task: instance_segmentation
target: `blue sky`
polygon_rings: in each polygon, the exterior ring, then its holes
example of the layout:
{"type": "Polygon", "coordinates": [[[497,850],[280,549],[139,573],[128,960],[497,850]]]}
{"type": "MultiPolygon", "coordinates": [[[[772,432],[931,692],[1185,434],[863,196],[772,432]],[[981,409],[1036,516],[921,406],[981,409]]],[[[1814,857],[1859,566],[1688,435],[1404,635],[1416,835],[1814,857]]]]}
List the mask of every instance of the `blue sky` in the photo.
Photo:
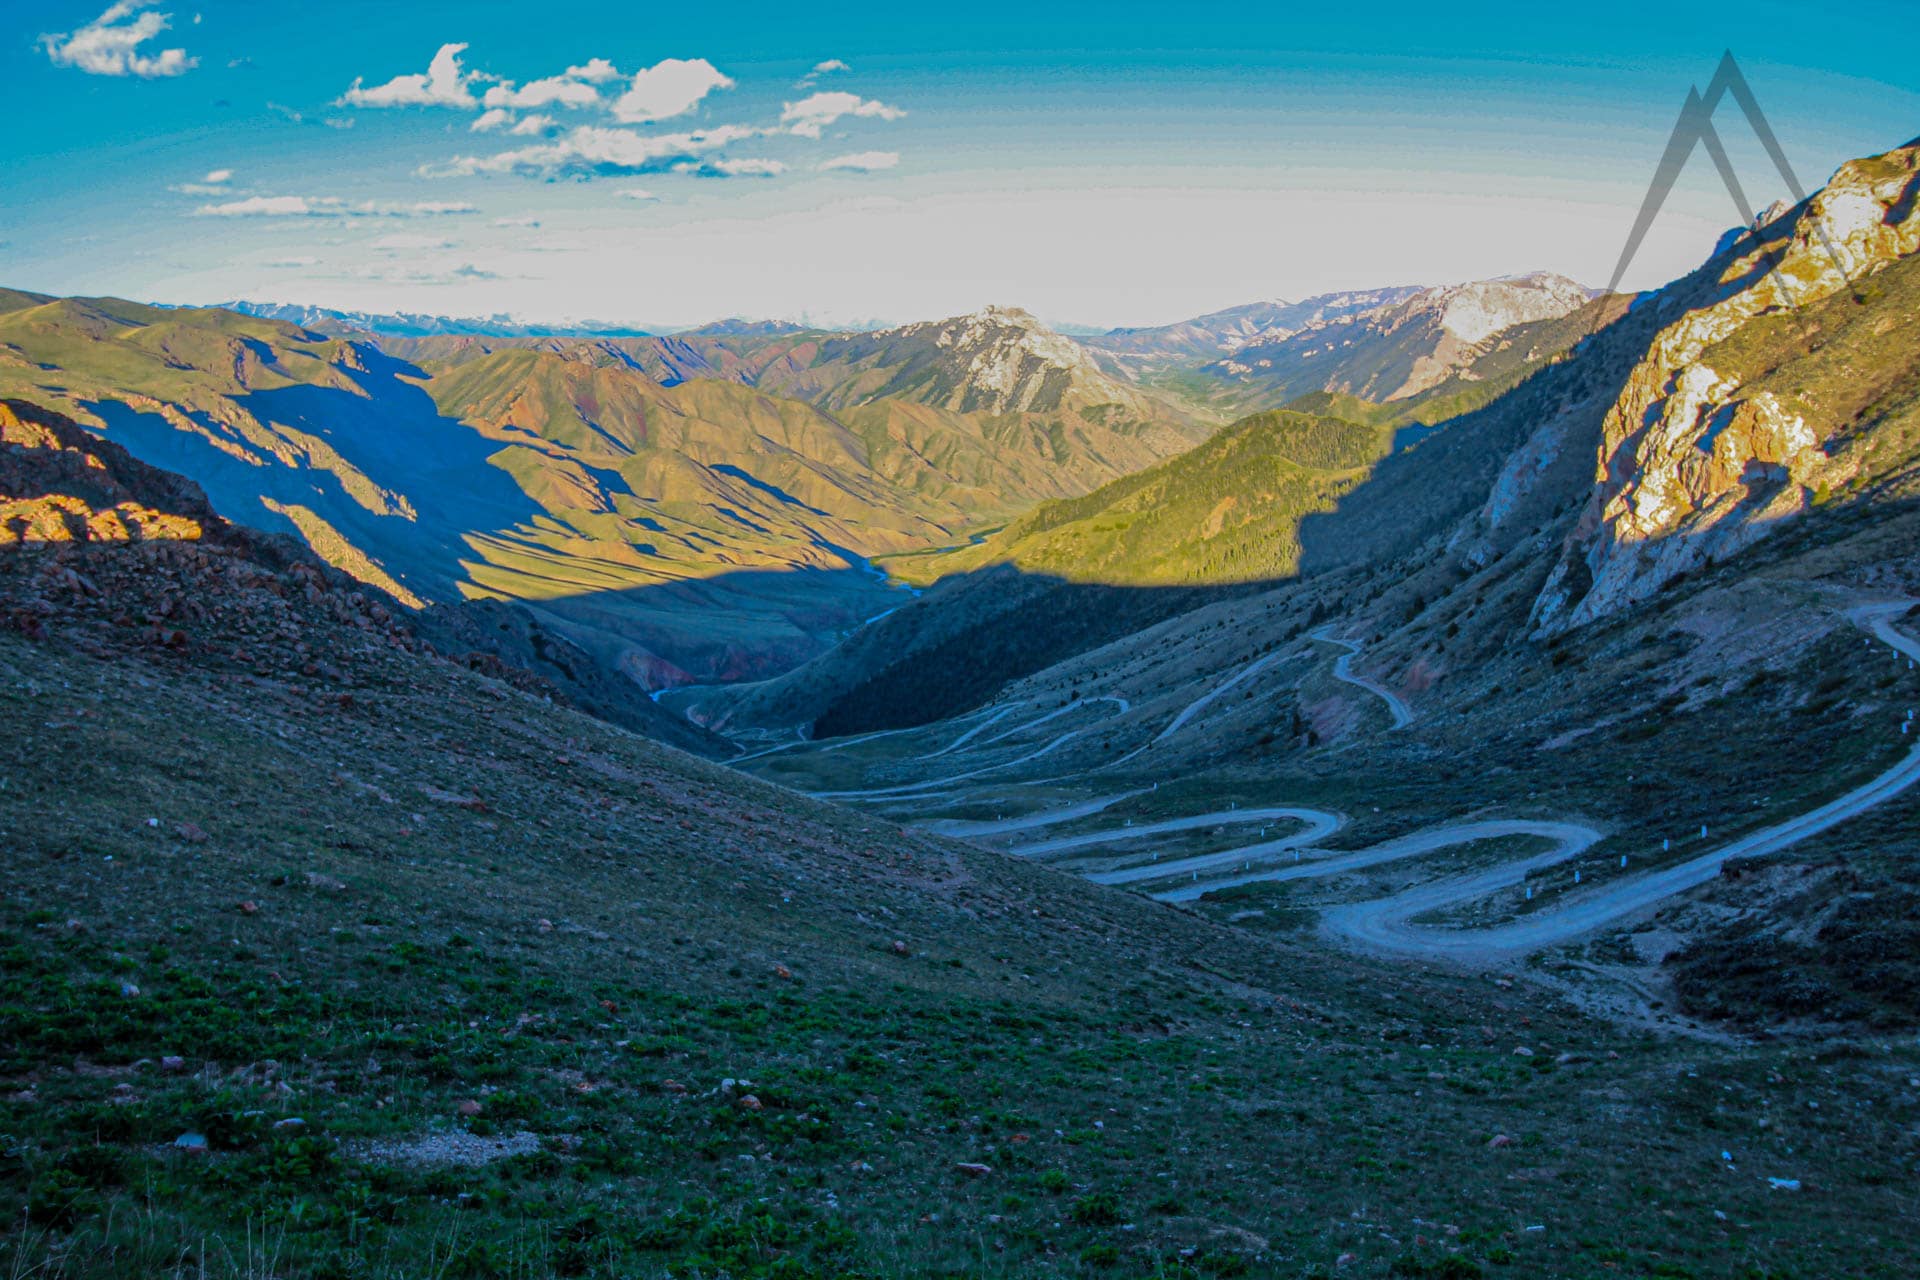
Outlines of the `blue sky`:
{"type": "MultiPolygon", "coordinates": [[[[1805,183],[1815,186],[1840,162],[1920,135],[1920,95],[1904,37],[1916,28],[1911,4],[1856,3],[1832,22],[1791,5],[980,4],[884,14],[866,6],[405,3],[340,0],[321,8],[211,0],[46,0],[0,12],[0,71],[18,108],[0,146],[0,284],[191,303],[242,297],[346,307],[674,325],[738,313],[847,322],[927,318],[1001,301],[1073,324],[1155,324],[1250,300],[1397,283],[1436,283],[1545,268],[1604,283],[1689,84],[1706,82],[1723,48],[1736,52],[1805,183]]],[[[1697,157],[1627,283],[1654,285],[1696,264],[1733,215],[1704,155],[1697,157]]],[[[1728,104],[1720,120],[1757,203],[1784,193],[1728,104]]]]}

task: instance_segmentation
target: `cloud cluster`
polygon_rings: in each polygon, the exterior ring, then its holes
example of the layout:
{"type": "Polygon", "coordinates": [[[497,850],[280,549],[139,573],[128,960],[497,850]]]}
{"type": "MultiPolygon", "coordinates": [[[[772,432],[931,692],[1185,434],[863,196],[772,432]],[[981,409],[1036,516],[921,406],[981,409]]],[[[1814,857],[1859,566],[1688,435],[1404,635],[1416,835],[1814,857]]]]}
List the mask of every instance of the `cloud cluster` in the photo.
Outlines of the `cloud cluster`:
{"type": "MultiPolygon", "coordinates": [[[[714,93],[735,88],[735,81],[704,58],[667,58],[626,77],[609,59],[595,58],[554,75],[521,84],[463,66],[464,43],[442,44],[425,73],[401,75],[371,88],[358,78],[339,101],[341,105],[372,108],[440,106],[475,111],[468,131],[546,140],[488,155],[463,155],[419,169],[421,177],[453,177],[511,174],[555,180],[667,171],[707,177],[771,177],[787,171],[787,163],[772,158],[719,156],[712,153],[745,139],[775,135],[820,139],[826,128],[847,117],[896,121],[906,113],[894,105],[846,92],[818,92],[785,104],[777,125],[762,127],[732,124],[653,135],[628,126],[654,125],[686,116],[714,93]],[[603,112],[599,122],[563,125],[548,109],[603,112]]],[[[817,167],[867,172],[890,168],[899,161],[896,153],[866,152],[837,158],[817,167]]],[[[824,75],[850,70],[844,61],[830,58],[815,65],[802,86],[824,75]]]]}
{"type": "Polygon", "coordinates": [[[209,172],[198,182],[187,182],[174,185],[169,189],[177,193],[202,196],[217,196],[230,194],[232,189],[229,184],[233,176],[232,169],[217,169],[209,172]]]}
{"type": "Polygon", "coordinates": [[[142,53],[139,48],[171,26],[171,15],[151,11],[156,0],[117,0],[96,19],[70,33],[43,35],[39,41],[54,65],[72,67],[89,74],[112,76],[132,76],[149,79],[178,76],[198,65],[198,60],[179,48],[164,49],[152,54],[142,53]]]}
{"type": "Polygon", "coordinates": [[[253,196],[217,204],[204,205],[195,211],[197,216],[232,218],[329,218],[384,217],[407,218],[470,214],[478,211],[472,204],[452,202],[350,202],[338,197],[280,196],[253,196]]]}
{"type": "Polygon", "coordinates": [[[402,75],[374,88],[366,88],[358,77],[339,101],[339,105],[376,108],[419,106],[440,106],[471,109],[478,104],[469,87],[478,75],[464,69],[459,55],[469,47],[466,43],[448,43],[442,45],[432,60],[426,73],[402,75]]]}
{"type": "Polygon", "coordinates": [[[565,74],[570,77],[590,83],[599,84],[619,79],[622,75],[612,62],[603,58],[592,58],[585,65],[568,68],[565,74]]]}
{"type": "Polygon", "coordinates": [[[377,250],[410,252],[452,249],[458,247],[456,242],[442,237],[409,233],[395,233],[379,237],[370,242],[370,247],[377,250]]]}
{"type": "Polygon", "coordinates": [[[794,135],[818,139],[824,128],[845,117],[873,118],[890,121],[902,118],[906,113],[899,108],[876,100],[862,99],[859,95],[842,91],[823,91],[796,102],[784,104],[781,122],[794,135]]]}
{"type": "Polygon", "coordinates": [[[837,171],[872,172],[892,169],[898,166],[900,158],[898,152],[867,151],[837,156],[821,162],[817,167],[824,171],[837,171]]]}
{"type": "Polygon", "coordinates": [[[771,178],[787,171],[788,166],[778,160],[755,158],[729,159],[721,158],[678,162],[671,167],[673,172],[692,176],[722,178],[755,177],[771,178]]]}
{"type": "Polygon", "coordinates": [[[758,134],[760,130],[733,124],[712,129],[660,135],[643,135],[629,130],[581,124],[554,141],[486,156],[460,156],[446,164],[422,169],[423,176],[469,176],[511,173],[548,178],[584,178],[660,171],[758,134]]]}
{"type": "Polygon", "coordinates": [[[371,108],[440,106],[484,112],[472,127],[481,132],[512,122],[515,113],[543,108],[606,109],[619,124],[653,123],[688,113],[713,91],[732,88],[735,82],[704,59],[667,59],[634,73],[624,91],[613,97],[603,96],[602,87],[626,78],[610,60],[598,57],[554,75],[521,83],[466,69],[460,56],[470,47],[464,43],[441,44],[425,73],[404,74],[370,88],[358,77],[338,101],[338,105],[371,108]]]}

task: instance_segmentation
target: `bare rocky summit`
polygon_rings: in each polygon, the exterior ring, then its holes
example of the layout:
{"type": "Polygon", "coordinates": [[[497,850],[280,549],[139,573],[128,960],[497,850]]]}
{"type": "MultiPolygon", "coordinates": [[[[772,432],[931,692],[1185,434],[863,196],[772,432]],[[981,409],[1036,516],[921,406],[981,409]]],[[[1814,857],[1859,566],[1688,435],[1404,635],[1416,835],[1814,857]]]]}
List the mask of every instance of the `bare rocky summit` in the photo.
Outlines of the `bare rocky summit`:
{"type": "Polygon", "coordinates": [[[1696,276],[1659,296],[1656,305],[1672,315],[1629,376],[1605,421],[1596,486],[1584,517],[1534,610],[1535,625],[1552,632],[1614,613],[1689,571],[1737,552],[1863,474],[1868,454],[1855,428],[1877,420],[1888,377],[1904,369],[1902,362],[1870,358],[1869,348],[1895,344],[1913,332],[1913,312],[1880,300],[1907,285],[1920,235],[1913,204],[1920,189],[1920,147],[1911,146],[1842,166],[1827,186],[1790,216],[1763,217],[1696,276]]]}

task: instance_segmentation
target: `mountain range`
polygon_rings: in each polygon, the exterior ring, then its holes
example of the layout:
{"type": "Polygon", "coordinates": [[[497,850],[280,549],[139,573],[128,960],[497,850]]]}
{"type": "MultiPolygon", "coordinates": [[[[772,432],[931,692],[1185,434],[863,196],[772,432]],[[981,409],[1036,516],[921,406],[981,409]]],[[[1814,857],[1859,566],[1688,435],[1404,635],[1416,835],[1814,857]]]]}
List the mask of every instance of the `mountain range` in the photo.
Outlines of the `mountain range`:
{"type": "Polygon", "coordinates": [[[303,329],[335,336],[421,337],[442,334],[469,334],[496,337],[584,336],[645,337],[651,330],[627,326],[586,323],[578,325],[551,326],[523,323],[503,314],[486,317],[452,317],[426,314],[347,311],[306,305],[235,300],[220,304],[220,309],[287,322],[303,329]]]}

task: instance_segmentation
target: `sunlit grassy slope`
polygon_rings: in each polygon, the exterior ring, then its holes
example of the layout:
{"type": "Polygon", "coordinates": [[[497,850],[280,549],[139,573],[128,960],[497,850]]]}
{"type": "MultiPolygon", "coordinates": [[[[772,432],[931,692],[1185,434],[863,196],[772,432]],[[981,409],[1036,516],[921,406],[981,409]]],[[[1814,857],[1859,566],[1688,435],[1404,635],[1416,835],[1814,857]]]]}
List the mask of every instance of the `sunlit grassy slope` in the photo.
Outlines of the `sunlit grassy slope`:
{"type": "Polygon", "coordinates": [[[1322,510],[1361,481],[1390,445],[1392,430],[1336,418],[1276,410],[1241,420],[1184,455],[1105,486],[1082,498],[1045,503],[979,544],[937,556],[902,558],[889,565],[904,578],[923,581],[1000,562],[1079,582],[1140,585],[1249,581],[1290,575],[1299,567],[1299,523],[1309,513],[1322,510]]]}

